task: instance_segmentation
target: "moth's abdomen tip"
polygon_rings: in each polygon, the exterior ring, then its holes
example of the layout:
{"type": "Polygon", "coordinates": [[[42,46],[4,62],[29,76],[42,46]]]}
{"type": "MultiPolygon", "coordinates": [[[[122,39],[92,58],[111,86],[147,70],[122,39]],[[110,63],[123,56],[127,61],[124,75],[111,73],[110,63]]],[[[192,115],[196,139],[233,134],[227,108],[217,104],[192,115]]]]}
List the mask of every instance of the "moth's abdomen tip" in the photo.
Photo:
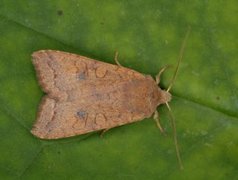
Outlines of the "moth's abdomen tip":
{"type": "Polygon", "coordinates": [[[49,50],[38,50],[40,51],[36,51],[31,54],[31,56],[33,60],[42,58],[44,56],[48,53],[47,52],[51,51],[49,50]]]}
{"type": "Polygon", "coordinates": [[[34,65],[38,64],[38,62],[42,57],[42,53],[43,55],[42,51],[35,51],[37,52],[33,52],[31,56],[32,58],[32,62],[34,65]]]}
{"type": "MultiPolygon", "coordinates": [[[[30,132],[36,137],[40,139],[47,140],[59,139],[63,137],[65,136],[63,136],[58,133],[59,134],[55,133],[52,133],[47,130],[35,127],[33,127],[30,132]]],[[[66,136],[64,137],[68,137],[70,136],[66,136]]]]}
{"type": "Polygon", "coordinates": [[[34,51],[31,55],[32,57],[36,57],[40,54],[46,51],[44,50],[37,50],[39,51],[34,51]]]}
{"type": "Polygon", "coordinates": [[[36,137],[40,139],[46,139],[44,140],[50,139],[48,140],[53,139],[58,139],[58,137],[53,136],[46,131],[40,129],[35,127],[33,127],[31,131],[32,134],[36,137]]]}
{"type": "Polygon", "coordinates": [[[36,137],[42,139],[47,139],[41,131],[38,130],[40,129],[38,129],[34,127],[33,127],[31,131],[32,134],[36,137]]]}

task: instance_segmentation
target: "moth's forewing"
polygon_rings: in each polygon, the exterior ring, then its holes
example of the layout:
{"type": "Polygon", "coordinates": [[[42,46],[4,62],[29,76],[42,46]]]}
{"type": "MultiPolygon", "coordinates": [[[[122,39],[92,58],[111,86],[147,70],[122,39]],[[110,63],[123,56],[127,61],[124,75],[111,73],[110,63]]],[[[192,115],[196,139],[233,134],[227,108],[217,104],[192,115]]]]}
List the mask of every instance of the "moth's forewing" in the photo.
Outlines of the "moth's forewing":
{"type": "Polygon", "coordinates": [[[47,93],[44,97],[39,108],[37,119],[32,130],[32,134],[44,139],[54,139],[68,137],[83,134],[94,131],[106,129],[141,120],[152,115],[156,108],[158,100],[158,88],[155,82],[150,76],[146,76],[133,70],[119,66],[98,61],[85,57],[60,51],[48,50],[44,50],[33,53],[33,63],[35,67],[40,86],[42,87],[43,91],[47,93]]]}

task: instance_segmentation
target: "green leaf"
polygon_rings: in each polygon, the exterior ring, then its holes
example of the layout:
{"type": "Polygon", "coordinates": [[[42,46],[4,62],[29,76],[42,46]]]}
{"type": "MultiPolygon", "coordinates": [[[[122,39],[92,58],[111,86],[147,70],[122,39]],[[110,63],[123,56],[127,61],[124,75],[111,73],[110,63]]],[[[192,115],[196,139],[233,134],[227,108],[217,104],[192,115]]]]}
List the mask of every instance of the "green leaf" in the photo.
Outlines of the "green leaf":
{"type": "MultiPolygon", "coordinates": [[[[0,179],[155,179],[238,179],[237,169],[238,165],[238,77],[237,73],[238,65],[237,61],[238,55],[238,23],[237,12],[238,2],[234,0],[226,1],[164,1],[148,0],[126,1],[128,0],[116,1],[77,0],[71,1],[62,0],[54,1],[17,1],[1,0],[0,5],[0,131],[0,179]],[[35,120],[38,105],[43,94],[37,82],[31,59],[32,52],[42,49],[55,49],[80,54],[106,62],[113,63],[114,51],[119,50],[119,60],[122,65],[146,74],[156,75],[163,66],[169,64],[176,65],[180,47],[186,33],[188,26],[191,26],[191,31],[175,85],[172,89],[173,99],[170,104],[177,122],[177,132],[184,168],[183,172],[179,169],[172,137],[172,130],[169,122],[168,111],[165,106],[159,107],[161,122],[167,133],[167,138],[161,135],[152,118],[136,123],[115,128],[106,133],[103,138],[99,138],[99,132],[60,140],[41,140],[33,136],[30,131],[35,120]]],[[[162,88],[168,87],[169,81],[173,74],[174,68],[163,73],[162,88]]]]}

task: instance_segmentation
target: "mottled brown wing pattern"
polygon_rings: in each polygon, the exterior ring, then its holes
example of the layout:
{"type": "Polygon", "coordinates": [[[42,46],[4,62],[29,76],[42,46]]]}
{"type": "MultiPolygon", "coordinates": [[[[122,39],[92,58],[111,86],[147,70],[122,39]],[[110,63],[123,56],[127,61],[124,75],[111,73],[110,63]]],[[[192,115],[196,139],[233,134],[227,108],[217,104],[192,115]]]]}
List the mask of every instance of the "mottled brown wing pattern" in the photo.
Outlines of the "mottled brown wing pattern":
{"type": "Polygon", "coordinates": [[[43,99],[40,106],[36,122],[32,130],[33,134],[41,138],[50,139],[54,139],[73,136],[98,130],[107,129],[143,119],[152,115],[156,107],[153,93],[154,93],[157,86],[153,79],[149,76],[145,76],[133,70],[118,66],[94,60],[81,56],[64,52],[49,50],[35,52],[33,55],[33,63],[37,72],[39,82],[42,88],[47,94],[43,99]]]}

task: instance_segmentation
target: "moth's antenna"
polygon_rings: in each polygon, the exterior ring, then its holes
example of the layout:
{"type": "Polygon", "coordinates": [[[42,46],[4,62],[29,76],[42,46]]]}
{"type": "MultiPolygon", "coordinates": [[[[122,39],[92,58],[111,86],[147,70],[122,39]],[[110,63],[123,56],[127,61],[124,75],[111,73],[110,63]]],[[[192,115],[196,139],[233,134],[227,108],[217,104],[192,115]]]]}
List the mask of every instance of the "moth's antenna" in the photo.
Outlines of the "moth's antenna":
{"type": "MultiPolygon", "coordinates": [[[[173,115],[172,111],[167,101],[166,104],[166,105],[169,111],[170,119],[171,119],[171,123],[173,130],[173,136],[176,152],[176,154],[181,171],[183,168],[182,160],[181,159],[179,147],[178,145],[177,132],[176,128],[175,119],[173,115]]],[[[181,49],[180,50],[178,59],[176,69],[169,86],[167,90],[165,91],[169,92],[173,85],[176,79],[178,72],[179,66],[183,57],[184,52],[185,48],[186,42],[190,33],[190,31],[191,27],[189,26],[185,37],[182,43],[181,49]]]]}
{"type": "Polygon", "coordinates": [[[166,105],[170,113],[169,113],[170,115],[171,123],[173,130],[173,136],[176,152],[176,154],[181,171],[182,170],[184,169],[180,154],[179,146],[178,145],[177,134],[175,122],[175,118],[174,117],[171,109],[167,101],[166,104],[166,105]]]}
{"type": "Polygon", "coordinates": [[[186,42],[190,33],[190,31],[191,27],[189,26],[185,37],[182,43],[182,45],[180,50],[178,59],[176,69],[171,81],[169,86],[167,90],[167,92],[169,92],[173,85],[175,81],[177,76],[180,63],[183,57],[185,48],[186,42]]]}

